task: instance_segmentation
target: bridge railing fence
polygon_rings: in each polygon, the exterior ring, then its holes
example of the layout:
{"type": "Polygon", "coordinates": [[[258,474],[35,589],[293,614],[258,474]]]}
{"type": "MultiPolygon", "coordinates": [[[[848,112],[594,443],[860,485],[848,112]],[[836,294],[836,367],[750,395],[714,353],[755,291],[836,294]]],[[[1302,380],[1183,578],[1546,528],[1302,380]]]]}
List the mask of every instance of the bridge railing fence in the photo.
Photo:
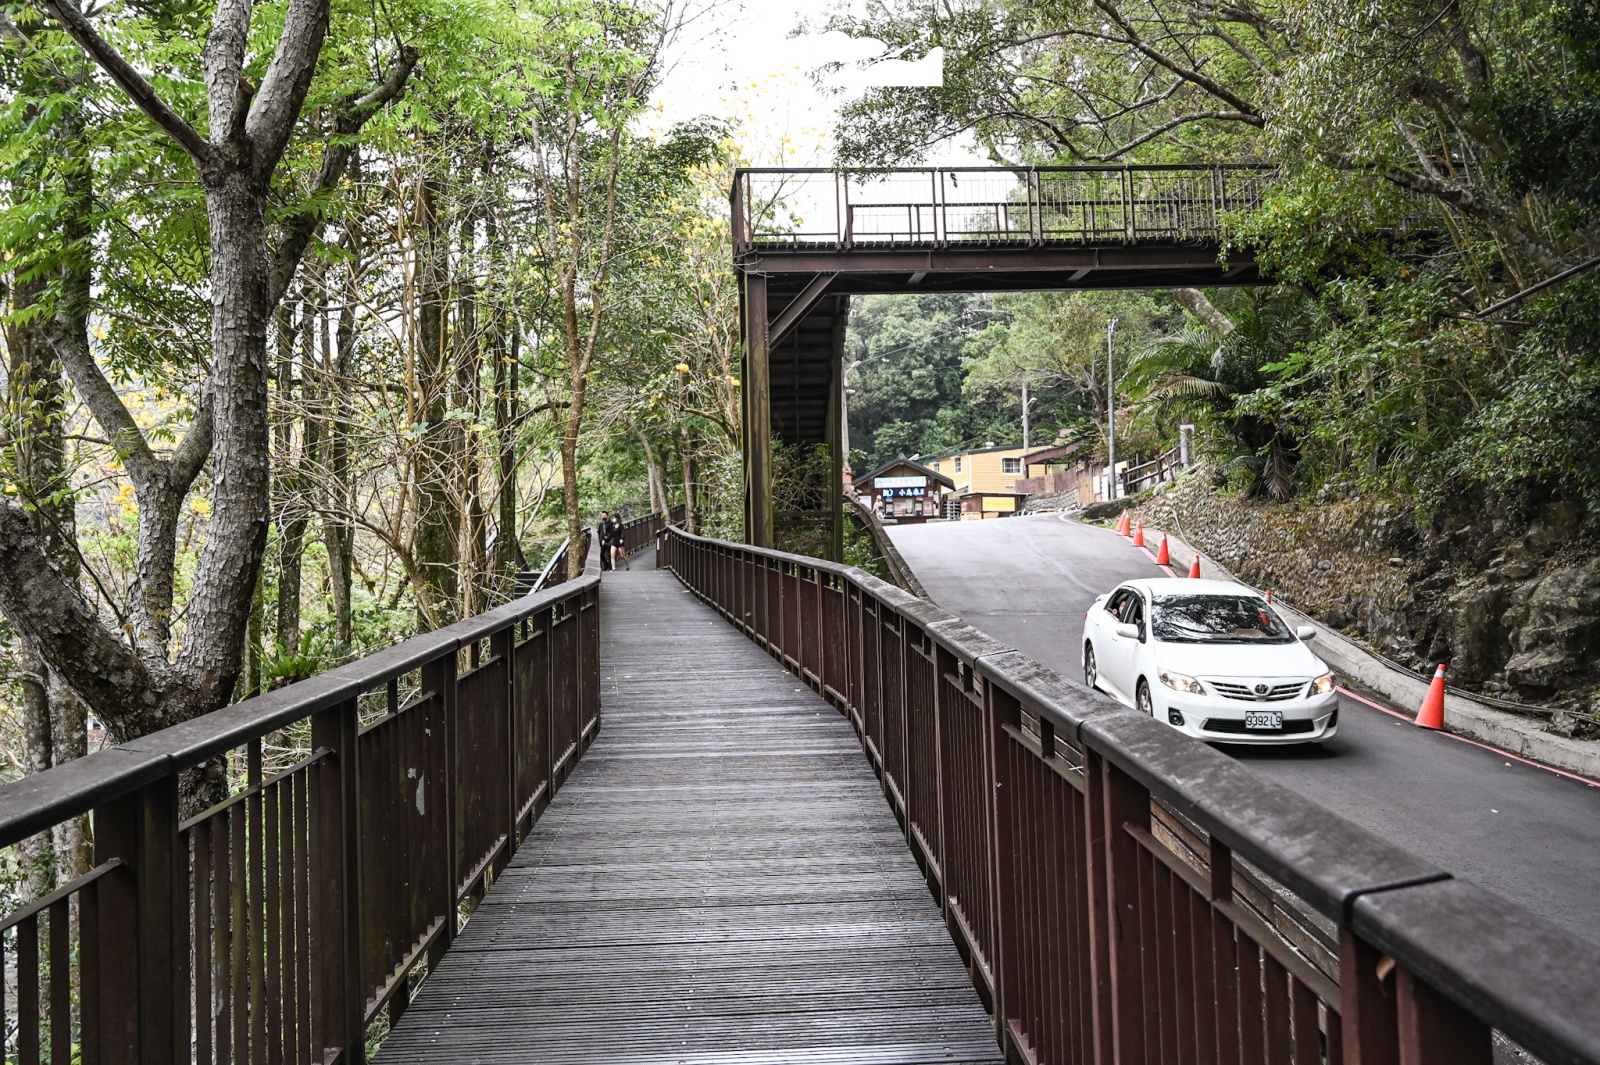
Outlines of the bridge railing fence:
{"type": "Polygon", "coordinates": [[[91,815],[95,867],[86,875],[0,921],[0,1015],[8,1019],[3,1059],[23,1063],[300,1063],[362,1060],[369,1023],[404,1011],[413,974],[439,960],[477,899],[506,863],[592,739],[599,724],[598,581],[588,578],[529,596],[310,679],[0,787],[0,846],[8,847],[85,813],[91,815]],[[234,795],[194,817],[180,817],[180,796],[197,774],[243,777],[234,795]]]}
{"type": "Polygon", "coordinates": [[[1224,237],[1227,212],[1259,206],[1274,172],[1260,166],[1217,164],[1192,166],[895,168],[879,170],[742,169],[736,177],[733,192],[736,255],[765,247],[815,247],[932,246],[1066,242],[1207,241],[1224,237]]]}
{"type": "Polygon", "coordinates": [[[1025,1062],[1273,1063],[1279,1065],[1489,1065],[1496,1029],[1549,1062],[1600,1062],[1600,949],[1368,833],[1222,755],[1051,672],[926,602],[852,568],[670,530],[657,560],[850,718],[1008,1047],[1025,1062]],[[1266,921],[1253,903],[1264,876],[1333,925],[1336,972],[1324,972],[1266,921]],[[1175,818],[1193,833],[1204,860],[1170,843],[1175,818]]]}

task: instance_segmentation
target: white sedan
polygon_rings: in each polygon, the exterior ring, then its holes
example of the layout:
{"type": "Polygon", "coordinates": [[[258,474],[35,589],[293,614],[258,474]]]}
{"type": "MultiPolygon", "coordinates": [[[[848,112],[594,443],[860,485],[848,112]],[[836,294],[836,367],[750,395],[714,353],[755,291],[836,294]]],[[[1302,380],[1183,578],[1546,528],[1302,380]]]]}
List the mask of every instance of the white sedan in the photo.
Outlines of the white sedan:
{"type": "Polygon", "coordinates": [[[1230,743],[1320,743],[1336,734],[1338,697],[1332,672],[1304,643],[1316,633],[1310,626],[1292,630],[1266,600],[1239,584],[1213,580],[1162,578],[1127,581],[1095,601],[1085,618],[1081,649],[1086,683],[1192,737],[1230,743]]]}

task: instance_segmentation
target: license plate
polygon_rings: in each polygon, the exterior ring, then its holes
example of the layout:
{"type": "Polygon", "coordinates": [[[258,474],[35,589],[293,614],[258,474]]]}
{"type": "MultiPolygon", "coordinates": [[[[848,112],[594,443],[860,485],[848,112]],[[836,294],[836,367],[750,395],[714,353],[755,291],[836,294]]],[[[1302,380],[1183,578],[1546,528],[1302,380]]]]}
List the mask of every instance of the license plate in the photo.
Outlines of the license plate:
{"type": "Polygon", "coordinates": [[[1282,728],[1282,713],[1274,711],[1245,711],[1245,729],[1250,730],[1278,730],[1282,728]]]}

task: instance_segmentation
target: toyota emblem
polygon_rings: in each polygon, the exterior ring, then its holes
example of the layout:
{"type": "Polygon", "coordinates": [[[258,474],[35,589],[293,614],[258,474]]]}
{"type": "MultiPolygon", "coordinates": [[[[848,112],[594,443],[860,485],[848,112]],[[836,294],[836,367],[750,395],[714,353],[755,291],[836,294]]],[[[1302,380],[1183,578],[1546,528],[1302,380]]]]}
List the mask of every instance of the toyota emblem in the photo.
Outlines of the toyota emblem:
{"type": "Polygon", "coordinates": [[[1269,689],[1267,684],[1259,683],[1254,686],[1254,692],[1259,696],[1266,695],[1269,689]]]}

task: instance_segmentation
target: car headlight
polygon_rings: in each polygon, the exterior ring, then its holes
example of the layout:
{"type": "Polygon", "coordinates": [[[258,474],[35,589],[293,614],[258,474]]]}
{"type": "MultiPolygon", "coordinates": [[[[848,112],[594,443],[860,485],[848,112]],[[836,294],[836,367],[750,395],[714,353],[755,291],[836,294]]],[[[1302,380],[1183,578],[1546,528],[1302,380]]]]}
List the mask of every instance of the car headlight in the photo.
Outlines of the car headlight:
{"type": "Polygon", "coordinates": [[[1336,681],[1333,674],[1329,672],[1315,679],[1311,685],[1311,695],[1324,695],[1334,690],[1336,681]]]}
{"type": "Polygon", "coordinates": [[[1195,694],[1204,694],[1204,689],[1198,680],[1192,677],[1178,673],[1162,670],[1158,675],[1162,683],[1171,688],[1195,694]]]}

